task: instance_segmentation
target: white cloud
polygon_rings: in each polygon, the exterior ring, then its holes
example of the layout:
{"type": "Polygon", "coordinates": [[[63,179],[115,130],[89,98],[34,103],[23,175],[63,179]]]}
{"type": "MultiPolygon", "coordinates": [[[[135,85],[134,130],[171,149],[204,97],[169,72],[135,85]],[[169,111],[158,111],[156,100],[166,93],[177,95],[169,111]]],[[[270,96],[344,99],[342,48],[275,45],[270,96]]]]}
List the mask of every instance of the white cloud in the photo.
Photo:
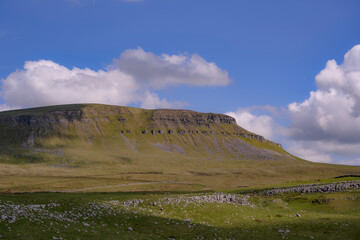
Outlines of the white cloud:
{"type": "Polygon", "coordinates": [[[42,106],[47,105],[78,103],[99,103],[119,105],[127,105],[133,103],[138,103],[145,108],[176,108],[183,107],[187,103],[177,102],[169,102],[165,99],[160,99],[153,89],[164,88],[173,85],[208,86],[219,85],[226,85],[230,81],[226,72],[217,67],[214,63],[209,63],[195,53],[190,57],[183,54],[175,55],[156,55],[138,48],[134,50],[127,50],[122,53],[120,58],[115,60],[113,65],[107,67],[107,70],[101,70],[95,71],[88,68],[81,69],[75,67],[70,69],[52,61],[44,60],[25,62],[23,69],[15,71],[2,80],[2,85],[0,96],[4,102],[2,109],[42,106]]]}
{"type": "Polygon", "coordinates": [[[282,115],[271,107],[260,107],[264,110],[266,110],[269,114],[254,113],[259,107],[240,109],[236,112],[227,113],[235,118],[240,126],[271,139],[280,139],[284,147],[291,153],[304,159],[319,162],[360,165],[360,45],[357,45],[345,54],[344,60],[342,64],[338,64],[335,60],[329,60],[324,68],[316,77],[317,90],[310,92],[309,98],[299,103],[295,102],[288,105],[287,113],[286,114],[290,122],[290,126],[286,127],[279,126],[276,120],[282,115]]]}
{"type": "Polygon", "coordinates": [[[268,139],[273,139],[274,137],[274,133],[275,125],[272,117],[268,115],[264,115],[258,114],[251,112],[254,110],[259,107],[251,108],[240,108],[235,112],[228,112],[224,114],[234,117],[238,125],[246,129],[247,130],[252,132],[263,136],[268,139]]]}
{"type": "Polygon", "coordinates": [[[310,97],[301,103],[295,103],[289,104],[288,108],[290,113],[292,137],[301,140],[327,140],[343,142],[360,142],[360,44],[350,50],[345,56],[343,64],[338,65],[335,60],[330,60],[326,65],[325,69],[320,72],[316,77],[317,90],[310,93],[310,97]]]}
{"type": "Polygon", "coordinates": [[[360,144],[340,144],[335,142],[321,141],[296,141],[288,140],[287,143],[289,145],[287,149],[289,152],[301,158],[312,161],[317,162],[338,164],[353,165],[360,165],[360,158],[355,156],[359,156],[360,152],[360,144]]]}
{"type": "Polygon", "coordinates": [[[169,102],[165,99],[160,99],[158,95],[149,91],[146,91],[143,96],[143,100],[141,106],[141,108],[153,109],[159,107],[157,106],[161,106],[163,108],[181,108],[188,104],[187,103],[181,102],[169,102]]]}
{"type": "Polygon", "coordinates": [[[221,69],[214,62],[208,62],[200,56],[196,54],[189,55],[187,54],[171,55],[163,54],[159,56],[149,52],[145,52],[142,48],[125,50],[121,55],[119,59],[115,60],[116,67],[122,71],[134,77],[140,82],[157,89],[161,89],[170,86],[184,85],[193,86],[227,86],[231,81],[226,71],[221,69]]]}
{"type": "Polygon", "coordinates": [[[330,154],[320,151],[316,148],[313,147],[315,146],[309,146],[309,143],[307,144],[303,142],[291,142],[289,147],[287,148],[288,152],[292,153],[294,155],[303,159],[310,160],[310,161],[326,163],[330,163],[334,160],[333,159],[330,154]]]}
{"type": "Polygon", "coordinates": [[[316,77],[317,90],[310,92],[309,98],[300,103],[292,103],[288,105],[289,114],[291,122],[290,127],[286,130],[287,143],[289,151],[300,157],[310,160],[320,162],[352,164],[359,164],[359,160],[343,160],[351,156],[360,156],[360,45],[357,45],[345,54],[343,63],[339,65],[335,60],[329,60],[324,68],[316,77]]]}
{"type": "Polygon", "coordinates": [[[11,108],[5,104],[0,104],[0,111],[5,111],[13,109],[11,108]]]}
{"type": "Polygon", "coordinates": [[[348,165],[360,166],[360,158],[357,158],[353,159],[347,159],[335,161],[335,163],[339,164],[348,165]]]}
{"type": "Polygon", "coordinates": [[[83,69],[75,68],[69,69],[51,61],[41,60],[39,61],[29,61],[25,63],[23,70],[17,71],[10,74],[2,83],[2,87],[1,96],[9,107],[30,107],[47,105],[77,103],[102,103],[126,105],[132,102],[140,100],[139,91],[140,87],[133,77],[117,70],[105,71],[102,70],[94,71],[87,68],[83,69]]]}

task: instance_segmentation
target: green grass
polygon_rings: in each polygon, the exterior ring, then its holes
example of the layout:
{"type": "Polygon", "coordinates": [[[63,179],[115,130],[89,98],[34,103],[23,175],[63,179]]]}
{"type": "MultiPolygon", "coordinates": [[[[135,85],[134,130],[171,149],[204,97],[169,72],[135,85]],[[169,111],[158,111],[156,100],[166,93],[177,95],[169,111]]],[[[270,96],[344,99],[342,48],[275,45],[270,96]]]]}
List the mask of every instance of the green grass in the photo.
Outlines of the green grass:
{"type": "MultiPolygon", "coordinates": [[[[160,199],[203,194],[198,193],[141,192],[137,193],[62,193],[0,194],[0,211],[4,211],[4,203],[18,205],[18,209],[23,210],[27,205],[46,204],[57,204],[53,207],[45,206],[46,214],[41,214],[36,211],[32,211],[31,218],[21,217],[13,223],[6,221],[0,221],[0,234],[3,239],[128,239],[165,239],[169,238],[180,239],[279,239],[283,238],[288,239],[359,239],[360,233],[360,192],[356,191],[349,192],[301,195],[287,194],[282,196],[262,197],[250,197],[251,206],[243,205],[212,203],[184,203],[162,206],[150,204],[160,199]],[[135,207],[123,207],[120,203],[129,199],[143,199],[144,202],[135,207]],[[316,203],[315,199],[331,199],[326,202],[316,203]],[[283,234],[278,230],[289,231],[283,234]],[[134,231],[127,230],[130,226],[134,231]],[[188,219],[192,222],[183,221],[188,219]]],[[[29,214],[25,210],[23,214],[29,214]]]]}

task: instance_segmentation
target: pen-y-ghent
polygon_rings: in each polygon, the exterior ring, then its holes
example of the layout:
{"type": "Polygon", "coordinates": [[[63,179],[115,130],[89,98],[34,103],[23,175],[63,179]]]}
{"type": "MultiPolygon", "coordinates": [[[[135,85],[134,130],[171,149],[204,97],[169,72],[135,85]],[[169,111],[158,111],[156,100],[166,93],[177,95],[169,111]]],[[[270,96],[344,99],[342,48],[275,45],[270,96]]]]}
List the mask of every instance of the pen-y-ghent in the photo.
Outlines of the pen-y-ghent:
{"type": "Polygon", "coordinates": [[[76,0],[36,1],[5,1],[0,1],[0,199],[0,239],[283,239],[360,239],[360,75],[359,14],[360,4],[356,1],[305,1],[299,2],[277,1],[181,1],[117,0],[95,1],[76,0]]]}

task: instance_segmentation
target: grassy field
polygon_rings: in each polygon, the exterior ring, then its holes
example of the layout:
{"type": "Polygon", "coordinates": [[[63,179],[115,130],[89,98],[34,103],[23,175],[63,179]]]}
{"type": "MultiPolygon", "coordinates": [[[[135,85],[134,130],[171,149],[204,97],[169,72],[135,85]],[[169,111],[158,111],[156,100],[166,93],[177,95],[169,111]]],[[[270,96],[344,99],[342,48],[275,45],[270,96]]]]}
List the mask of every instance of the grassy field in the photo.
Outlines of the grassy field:
{"type": "Polygon", "coordinates": [[[42,193],[0,194],[0,231],[1,239],[354,239],[360,239],[360,190],[354,190],[343,192],[308,194],[304,195],[294,194],[289,194],[270,196],[249,195],[247,201],[249,205],[226,203],[200,202],[193,202],[186,200],[193,196],[205,196],[215,194],[211,192],[146,192],[128,193],[124,192],[102,193],[42,193]],[[135,205],[129,204],[122,205],[134,199],[143,201],[135,205]]]}
{"type": "Polygon", "coordinates": [[[287,184],[325,179],[347,174],[360,174],[360,168],[344,166],[309,163],[300,164],[285,162],[281,164],[274,161],[261,162],[251,161],[215,161],[187,160],[178,161],[169,159],[165,165],[155,161],[150,162],[141,166],[134,164],[129,165],[117,164],[107,167],[103,165],[96,167],[69,168],[36,164],[0,164],[0,192],[28,192],[51,191],[71,191],[79,189],[89,188],[93,191],[161,191],[171,190],[176,191],[209,190],[244,189],[280,184],[287,184]],[[139,183],[136,185],[125,185],[131,183],[139,183]]]}

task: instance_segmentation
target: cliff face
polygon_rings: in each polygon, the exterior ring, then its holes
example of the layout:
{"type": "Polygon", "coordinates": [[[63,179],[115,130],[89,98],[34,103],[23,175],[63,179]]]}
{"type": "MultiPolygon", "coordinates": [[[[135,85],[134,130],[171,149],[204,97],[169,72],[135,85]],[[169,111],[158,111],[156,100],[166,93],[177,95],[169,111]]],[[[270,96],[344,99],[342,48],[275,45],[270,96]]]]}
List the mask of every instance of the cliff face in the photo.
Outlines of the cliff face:
{"type": "Polygon", "coordinates": [[[229,116],[221,114],[205,113],[199,113],[194,111],[182,110],[160,109],[154,111],[151,120],[155,122],[160,125],[177,127],[179,125],[187,126],[192,127],[210,127],[211,124],[236,124],[235,119],[229,116]]]}
{"type": "Polygon", "coordinates": [[[146,154],[156,151],[162,151],[168,154],[178,154],[182,156],[240,159],[276,159],[290,156],[281,149],[281,145],[269,141],[238,126],[233,118],[227,115],[210,113],[202,113],[186,110],[175,110],[169,109],[149,110],[118,106],[96,105],[65,105],[4,112],[0,113],[0,149],[8,148],[37,149],[53,149],[60,150],[75,144],[81,144],[87,148],[105,148],[109,146],[116,146],[117,150],[126,153],[130,151],[146,154]]]}

